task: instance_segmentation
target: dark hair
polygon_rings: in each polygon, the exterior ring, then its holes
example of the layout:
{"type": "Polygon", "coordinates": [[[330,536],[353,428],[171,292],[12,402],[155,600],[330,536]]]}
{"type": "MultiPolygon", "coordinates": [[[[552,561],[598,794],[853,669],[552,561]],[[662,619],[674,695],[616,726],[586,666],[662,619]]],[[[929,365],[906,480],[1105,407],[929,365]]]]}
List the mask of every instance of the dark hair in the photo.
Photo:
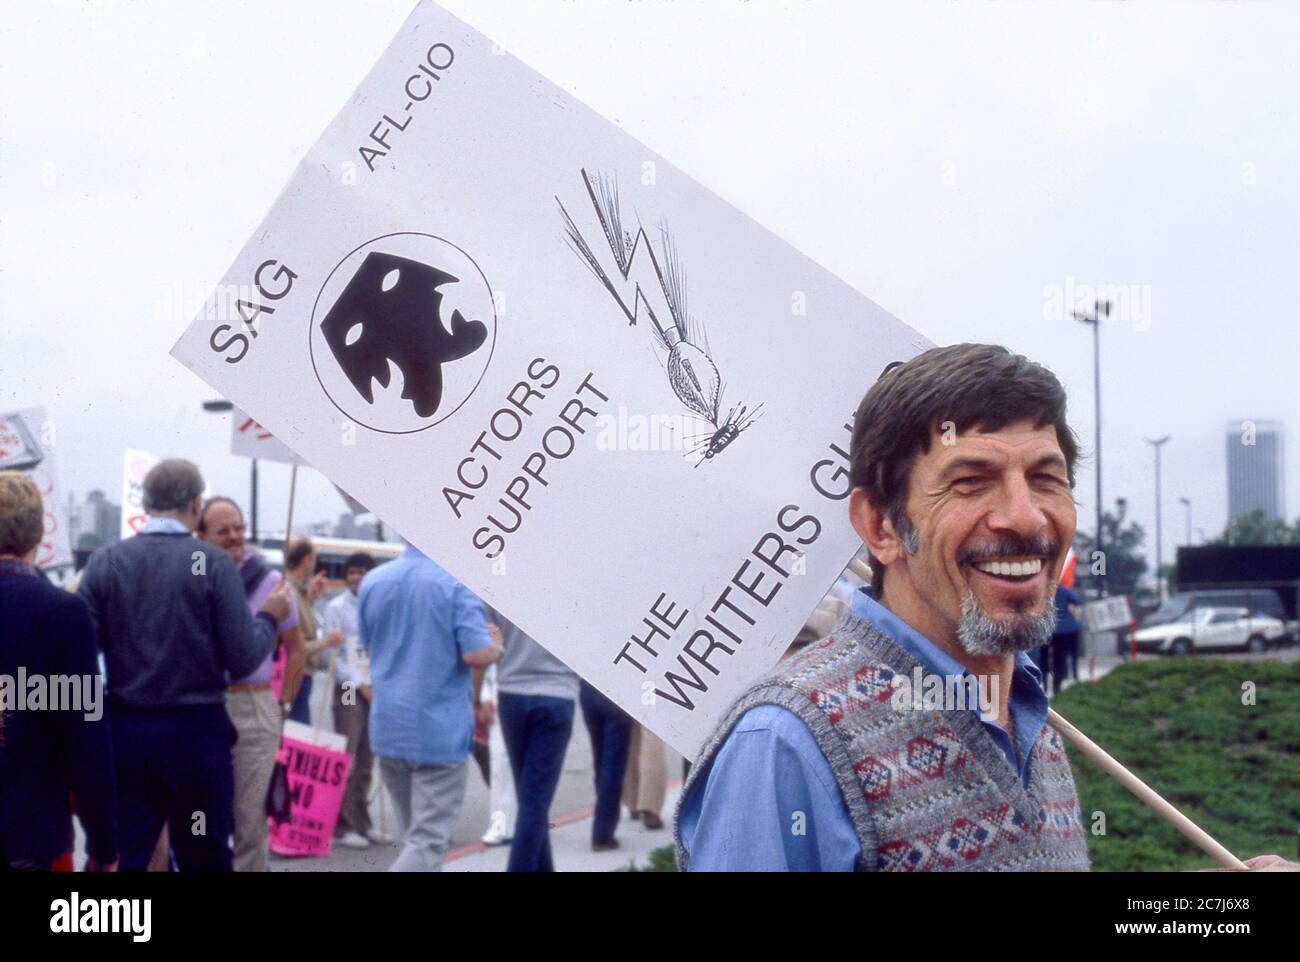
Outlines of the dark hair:
{"type": "Polygon", "coordinates": [[[287,547],[284,558],[286,571],[296,568],[304,559],[314,552],[314,547],[309,538],[301,537],[290,541],[287,547]]]}
{"type": "Polygon", "coordinates": [[[243,517],[242,509],[235,500],[227,496],[213,496],[205,501],[201,509],[197,525],[197,530],[201,533],[206,532],[206,515],[209,509],[213,506],[220,503],[228,504],[235,508],[242,521],[243,517]]]}
{"type": "Polygon", "coordinates": [[[348,556],[344,565],[345,574],[349,568],[359,567],[369,571],[373,569],[375,564],[373,557],[365,552],[357,552],[348,556]]]}
{"type": "MultiPolygon", "coordinates": [[[[884,512],[901,538],[912,528],[906,513],[910,471],[917,457],[929,451],[933,435],[950,421],[957,434],[973,429],[993,432],[1019,420],[1032,419],[1037,427],[1054,426],[1066,462],[1070,486],[1074,485],[1078,442],[1066,419],[1066,394],[1053,372],[1001,346],[966,343],[930,349],[901,364],[891,364],[865,395],[855,415],[850,451],[851,485],[863,488],[871,504],[884,512]]],[[[883,588],[884,565],[870,557],[874,593],[883,588]]]]}
{"type": "Polygon", "coordinates": [[[159,462],[150,469],[143,481],[143,506],[146,512],[152,513],[185,509],[203,493],[204,481],[196,465],[189,461],[181,459],[167,459],[159,462]]]}

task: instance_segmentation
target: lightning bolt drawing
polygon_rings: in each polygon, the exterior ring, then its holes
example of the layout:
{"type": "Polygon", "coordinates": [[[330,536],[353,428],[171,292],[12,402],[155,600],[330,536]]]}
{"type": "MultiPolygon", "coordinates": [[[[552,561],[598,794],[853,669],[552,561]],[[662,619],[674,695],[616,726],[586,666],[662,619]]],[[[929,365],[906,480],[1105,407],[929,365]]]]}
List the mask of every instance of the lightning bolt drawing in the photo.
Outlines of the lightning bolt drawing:
{"type": "Polygon", "coordinates": [[[758,417],[762,404],[752,410],[743,405],[733,406],[725,417],[721,415],[724,386],[710,353],[705,327],[691,316],[687,305],[685,272],[672,237],[665,225],[660,227],[662,259],[644,228],[639,223],[634,234],[624,228],[617,182],[612,175],[591,175],[585,168],[581,170],[584,187],[614,262],[614,269],[607,270],[561,200],[556,196],[570,247],[612,297],[632,327],[643,313],[651,320],[653,341],[662,353],[660,359],[674,393],[688,409],[707,420],[715,430],[700,443],[701,462],[721,452],[758,417]]]}
{"type": "MultiPolygon", "coordinates": [[[[562,202],[556,198],[564,219],[570,245],[615,300],[631,325],[635,326],[643,308],[650,319],[661,342],[669,348],[679,340],[692,341],[691,324],[685,306],[684,279],[671,260],[666,273],[660,263],[646,230],[638,224],[634,235],[623,227],[617,181],[610,175],[595,176],[583,169],[580,174],[610,251],[614,258],[621,283],[616,283],[605,269],[562,202]]],[[[664,230],[664,239],[667,245],[672,244],[664,230]]],[[[697,335],[703,339],[702,328],[697,335]]]]}

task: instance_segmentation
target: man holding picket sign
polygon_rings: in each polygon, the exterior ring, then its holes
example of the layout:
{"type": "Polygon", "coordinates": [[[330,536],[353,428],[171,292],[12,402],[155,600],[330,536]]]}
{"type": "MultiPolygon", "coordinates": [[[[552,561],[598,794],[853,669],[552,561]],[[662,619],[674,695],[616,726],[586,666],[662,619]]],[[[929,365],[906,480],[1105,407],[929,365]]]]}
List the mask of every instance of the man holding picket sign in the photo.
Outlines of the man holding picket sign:
{"type": "MultiPolygon", "coordinates": [[[[1060,382],[1047,370],[996,346],[962,345],[925,352],[925,339],[514,58],[432,3],[421,5],[304,161],[222,284],[255,284],[260,298],[240,320],[221,314],[215,298],[172,349],[186,366],[293,443],[293,449],[447,565],[441,576],[503,608],[564,662],[697,764],[681,802],[679,857],[692,868],[1087,868],[1077,797],[1061,738],[1082,746],[1085,737],[1051,713],[1027,653],[1051,636],[1054,588],[1075,531],[1074,444],[1060,382]],[[858,595],[833,634],[750,686],[795,635],[800,621],[864,540],[873,554],[874,595],[858,595]],[[690,458],[605,457],[598,420],[625,411],[665,411],[710,428],[683,432],[690,458]],[[434,120],[380,124],[374,114],[400,99],[415,62],[439,79],[434,120]],[[866,396],[845,455],[842,420],[861,370],[904,358],[866,396]],[[935,710],[918,693],[927,675],[959,682],[965,703],[935,710]],[[359,190],[337,191],[337,158],[359,154],[359,190]],[[822,522],[848,498],[852,528],[822,522]],[[697,757],[700,741],[726,704],[733,706],[697,757]],[[497,310],[501,290],[524,310],[497,310]]],[[[439,865],[463,791],[463,765],[472,737],[467,671],[488,643],[480,614],[424,631],[409,631],[388,601],[401,597],[425,626],[437,621],[411,551],[368,576],[360,591],[361,639],[376,619],[371,741],[398,799],[432,814],[405,843],[399,868],[439,865]],[[410,721],[412,706],[442,725],[437,737],[410,721]]],[[[1178,826],[1227,866],[1242,864],[1189,823],[1178,826]]],[[[1129,772],[1105,768],[1158,809],[1129,772]]]]}
{"type": "MultiPolygon", "coordinates": [[[[736,702],[704,746],[682,795],[678,816],[678,862],[694,870],[1087,870],[1089,861],[1074,782],[1060,735],[1051,727],[1040,675],[1026,653],[1050,640],[1056,622],[1055,589],[1075,532],[1074,474],[1078,449],[1066,417],[1066,394],[1051,371],[1001,347],[963,344],[929,350],[887,371],[867,393],[857,412],[852,433],[849,521],[871,551],[872,589],[859,592],[830,635],[772,670],[736,702]],[[952,696],[939,707],[922,698],[923,679],[938,675],[952,696]]],[[[1282,862],[1274,855],[1246,862],[1253,869],[1282,862]]]]}

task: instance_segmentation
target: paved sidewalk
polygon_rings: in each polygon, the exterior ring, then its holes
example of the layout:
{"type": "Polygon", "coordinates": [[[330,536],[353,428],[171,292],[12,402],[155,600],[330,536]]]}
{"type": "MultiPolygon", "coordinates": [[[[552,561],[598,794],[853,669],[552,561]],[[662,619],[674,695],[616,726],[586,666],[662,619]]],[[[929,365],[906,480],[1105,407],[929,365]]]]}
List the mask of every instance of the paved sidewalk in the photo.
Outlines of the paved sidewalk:
{"type": "MultiPolygon", "coordinates": [[[[682,784],[677,781],[669,790],[663,812],[665,824],[661,830],[648,831],[640,822],[622,818],[615,834],[621,846],[618,850],[596,853],[590,851],[592,806],[562,815],[554,814],[550,836],[553,858],[557,872],[604,872],[625,869],[634,863],[639,868],[648,867],[651,851],[672,844],[672,816],[682,784]]],[[[509,845],[487,847],[479,842],[449,852],[443,871],[454,872],[504,872],[508,861],[509,845]]]]}
{"type": "Polygon", "coordinates": [[[1063,690],[1073,684],[1099,680],[1120,664],[1126,659],[1114,654],[1080,655],[1077,665],[1078,681],[1067,680],[1062,687],[1063,690]]]}

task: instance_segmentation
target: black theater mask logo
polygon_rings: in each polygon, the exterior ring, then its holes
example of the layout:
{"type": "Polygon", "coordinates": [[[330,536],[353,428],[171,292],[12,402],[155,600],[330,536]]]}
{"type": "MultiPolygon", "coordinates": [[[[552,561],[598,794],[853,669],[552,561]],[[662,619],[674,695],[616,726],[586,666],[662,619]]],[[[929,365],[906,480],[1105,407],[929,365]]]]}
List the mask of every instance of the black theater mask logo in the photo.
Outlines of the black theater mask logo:
{"type": "Polygon", "coordinates": [[[409,433],[429,428],[454,413],[474,391],[485,372],[495,343],[496,320],[491,289],[479,268],[464,251],[442,238],[416,233],[398,233],[374,239],[351,252],[338,264],[323,286],[312,316],[310,350],[318,380],[334,405],[352,421],[383,433],[409,433]]]}
{"type": "Polygon", "coordinates": [[[332,354],[358,392],[373,405],[372,379],[385,388],[389,385],[389,361],[395,363],[406,377],[402,396],[412,401],[417,416],[430,417],[438,410],[442,397],[442,364],[463,358],[478,349],[487,338],[487,328],[481,321],[467,321],[458,309],[450,314],[450,333],[441,321],[444,295],[439,288],[460,279],[437,268],[402,257],[371,250],[321,324],[332,354]]]}

